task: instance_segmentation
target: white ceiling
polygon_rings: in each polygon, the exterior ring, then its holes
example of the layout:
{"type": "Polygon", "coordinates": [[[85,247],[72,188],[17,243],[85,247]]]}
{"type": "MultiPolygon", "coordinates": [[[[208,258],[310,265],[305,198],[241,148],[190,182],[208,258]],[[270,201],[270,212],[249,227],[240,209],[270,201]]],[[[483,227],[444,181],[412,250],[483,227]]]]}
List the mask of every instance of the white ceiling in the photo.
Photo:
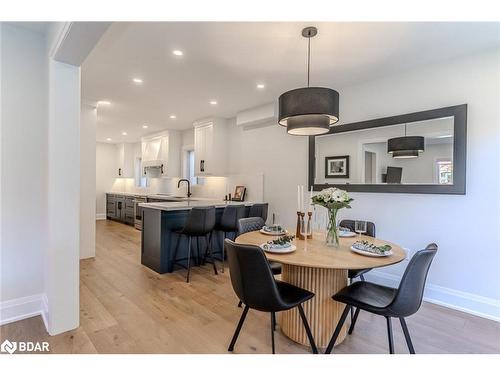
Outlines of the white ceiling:
{"type": "MultiPolygon", "coordinates": [[[[142,135],[163,129],[188,129],[195,120],[210,116],[233,117],[239,111],[273,101],[284,91],[306,85],[306,40],[300,36],[301,29],[311,23],[276,23],[168,22],[154,23],[113,23],[82,66],[82,97],[87,101],[109,100],[112,105],[99,107],[97,141],[104,141],[109,137],[115,142],[138,140],[142,135]],[[141,86],[131,82],[134,76],[145,80],[141,86]],[[184,55],[178,58],[171,53],[175,49],[183,50],[184,55]],[[263,91],[256,88],[256,83],[265,83],[263,91]],[[215,106],[208,104],[213,98],[219,103],[215,106]],[[175,120],[168,119],[171,114],[178,116],[175,120]],[[148,129],[141,129],[146,122],[148,129]],[[120,135],[125,130],[128,136],[120,135]]],[[[337,89],[421,65],[454,58],[487,49],[500,47],[500,23],[313,23],[320,31],[312,41],[311,85],[325,86],[337,89]]]]}

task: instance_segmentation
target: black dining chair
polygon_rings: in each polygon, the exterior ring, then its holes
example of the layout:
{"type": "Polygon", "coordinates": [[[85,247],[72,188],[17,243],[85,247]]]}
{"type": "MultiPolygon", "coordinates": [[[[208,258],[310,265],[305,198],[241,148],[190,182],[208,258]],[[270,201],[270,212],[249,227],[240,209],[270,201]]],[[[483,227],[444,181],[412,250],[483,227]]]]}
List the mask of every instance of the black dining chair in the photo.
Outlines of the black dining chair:
{"type": "MultiPolygon", "coordinates": [[[[354,270],[348,270],[348,277],[352,283],[352,280],[358,277],[363,281],[366,281],[363,275],[371,270],[371,268],[366,269],[354,270]]],[[[339,226],[341,227],[348,228],[350,231],[355,232],[355,220],[351,220],[345,219],[340,222],[339,226]]],[[[375,237],[375,225],[373,222],[367,221],[367,230],[366,235],[371,237],[375,237]]]]}
{"type": "Polygon", "coordinates": [[[271,314],[271,321],[272,354],[275,354],[274,329],[276,312],[285,311],[297,307],[313,352],[317,355],[318,351],[303,309],[301,304],[314,297],[314,293],[284,282],[275,280],[268,262],[261,248],[257,246],[237,244],[226,238],[225,245],[228,258],[231,282],[233,289],[245,306],[238,324],[227,351],[232,352],[248,312],[250,308],[271,314]]]}
{"type": "Polygon", "coordinates": [[[248,217],[261,217],[264,221],[265,222],[267,221],[268,211],[268,203],[258,203],[250,206],[249,211],[248,217]]]}
{"type": "MultiPolygon", "coordinates": [[[[240,235],[248,232],[260,230],[265,224],[264,220],[260,217],[251,217],[247,218],[243,218],[238,221],[238,235],[240,235]]],[[[282,271],[282,264],[275,262],[269,262],[273,275],[280,275],[282,271]]],[[[238,307],[242,307],[242,302],[240,299],[238,307]]]]}
{"type": "Polygon", "coordinates": [[[417,312],[421,305],[427,276],[431,263],[439,247],[432,242],[423,250],[418,251],[410,261],[404,273],[399,286],[397,289],[363,281],[356,282],[342,289],[332,297],[335,301],[347,304],[325,352],[327,355],[331,352],[345,321],[351,306],[357,308],[348,333],[353,331],[360,309],[386,318],[388,334],[389,349],[390,353],[394,354],[394,347],[391,318],[398,318],[402,327],[406,342],[410,353],[415,355],[415,352],[406,323],[405,318],[417,312]]]}
{"type": "Polygon", "coordinates": [[[223,243],[224,239],[228,237],[228,234],[234,233],[236,235],[238,231],[238,223],[239,219],[244,218],[246,209],[245,205],[234,205],[230,204],[232,205],[228,205],[224,208],[220,222],[215,226],[214,230],[223,232],[222,233],[221,260],[222,264],[222,273],[224,273],[224,268],[225,258],[224,247],[223,243]]]}
{"type": "Polygon", "coordinates": [[[189,283],[191,266],[192,238],[193,239],[205,238],[206,245],[204,258],[209,257],[213,266],[214,272],[217,276],[217,270],[212,253],[211,238],[213,230],[215,226],[216,218],[215,206],[209,206],[207,207],[195,207],[191,209],[185,225],[182,229],[175,231],[178,235],[172,261],[174,265],[179,265],[187,270],[186,282],[189,283]],[[187,266],[184,266],[177,257],[180,239],[183,235],[188,237],[188,243],[187,266]]]}

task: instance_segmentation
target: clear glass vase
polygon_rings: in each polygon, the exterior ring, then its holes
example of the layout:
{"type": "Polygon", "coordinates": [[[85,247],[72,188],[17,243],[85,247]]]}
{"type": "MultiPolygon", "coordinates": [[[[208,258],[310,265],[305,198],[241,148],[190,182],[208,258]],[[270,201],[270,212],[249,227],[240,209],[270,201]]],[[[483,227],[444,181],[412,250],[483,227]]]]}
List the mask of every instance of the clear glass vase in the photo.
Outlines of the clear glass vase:
{"type": "Polygon", "coordinates": [[[330,247],[339,247],[339,236],[337,224],[337,213],[338,209],[328,209],[328,221],[326,237],[326,245],[330,247]]]}

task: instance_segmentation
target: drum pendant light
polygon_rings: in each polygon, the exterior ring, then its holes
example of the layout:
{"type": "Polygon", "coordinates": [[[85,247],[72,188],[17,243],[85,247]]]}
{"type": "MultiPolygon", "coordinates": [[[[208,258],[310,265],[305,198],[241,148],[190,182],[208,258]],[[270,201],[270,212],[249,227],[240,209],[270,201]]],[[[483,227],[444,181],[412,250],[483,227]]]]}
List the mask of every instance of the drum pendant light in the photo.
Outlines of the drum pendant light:
{"type": "Polygon", "coordinates": [[[286,127],[288,134],[295,135],[313,136],[328,133],[330,127],[339,120],[339,93],[332,89],[321,87],[310,87],[310,52],[311,38],[317,34],[317,29],[314,27],[307,27],[302,30],[302,36],[308,39],[307,85],[307,87],[300,88],[288,91],[279,96],[279,116],[278,121],[279,125],[286,127]]]}
{"type": "Polygon", "coordinates": [[[387,145],[387,152],[392,155],[393,158],[398,159],[409,158],[413,158],[418,157],[420,153],[424,151],[424,137],[420,136],[407,136],[407,124],[405,124],[405,137],[398,137],[389,139],[387,145]]]}

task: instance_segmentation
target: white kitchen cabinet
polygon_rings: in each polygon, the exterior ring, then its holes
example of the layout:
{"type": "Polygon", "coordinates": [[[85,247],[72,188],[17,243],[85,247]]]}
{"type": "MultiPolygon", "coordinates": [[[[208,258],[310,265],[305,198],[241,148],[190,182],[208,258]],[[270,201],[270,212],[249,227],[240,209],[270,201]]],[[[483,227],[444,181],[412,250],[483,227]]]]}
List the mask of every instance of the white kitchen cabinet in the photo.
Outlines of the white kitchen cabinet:
{"type": "Polygon", "coordinates": [[[117,149],[117,159],[116,166],[115,177],[122,178],[134,178],[134,171],[135,147],[133,143],[122,143],[116,145],[117,149]]]}
{"type": "Polygon", "coordinates": [[[227,160],[227,132],[226,121],[223,119],[210,119],[194,123],[194,140],[195,174],[198,176],[223,176],[226,174],[227,160]]]}
{"type": "Polygon", "coordinates": [[[141,138],[141,159],[142,173],[149,176],[162,177],[180,177],[180,157],[181,143],[180,132],[169,130],[149,136],[141,138]]]}

